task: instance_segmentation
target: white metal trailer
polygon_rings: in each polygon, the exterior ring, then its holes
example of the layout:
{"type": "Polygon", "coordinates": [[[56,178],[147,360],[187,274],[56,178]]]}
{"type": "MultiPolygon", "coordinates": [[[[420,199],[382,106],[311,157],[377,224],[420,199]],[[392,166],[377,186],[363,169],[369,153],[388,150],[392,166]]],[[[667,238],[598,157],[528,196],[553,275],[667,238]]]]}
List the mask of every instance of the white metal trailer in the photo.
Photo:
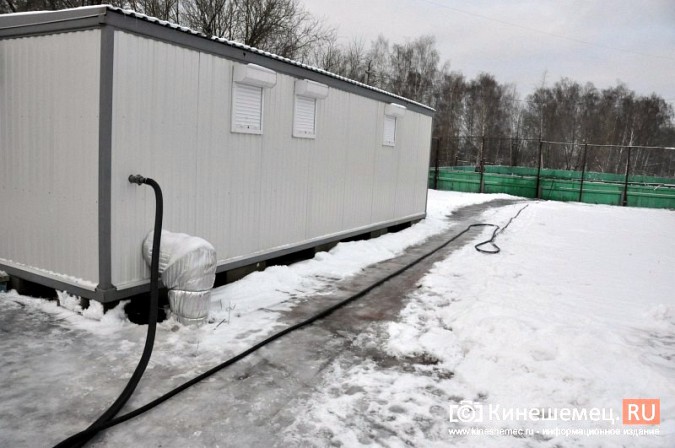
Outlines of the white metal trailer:
{"type": "Polygon", "coordinates": [[[151,191],[128,184],[128,175],[138,173],[158,180],[165,194],[164,228],[203,237],[216,246],[220,271],[425,217],[427,179],[433,110],[421,104],[244,45],[213,38],[153,18],[103,5],[68,10],[0,16],[0,187],[3,209],[0,219],[0,269],[29,280],[106,303],[148,290],[149,274],[141,255],[141,244],[153,223],[154,199],[151,191]]]}

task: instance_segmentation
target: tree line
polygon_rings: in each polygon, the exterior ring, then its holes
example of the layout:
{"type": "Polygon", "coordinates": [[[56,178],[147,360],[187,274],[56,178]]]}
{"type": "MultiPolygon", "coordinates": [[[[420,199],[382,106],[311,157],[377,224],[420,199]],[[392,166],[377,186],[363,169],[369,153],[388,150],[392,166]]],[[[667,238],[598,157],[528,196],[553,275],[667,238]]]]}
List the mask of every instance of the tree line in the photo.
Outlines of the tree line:
{"type": "Polygon", "coordinates": [[[51,10],[106,4],[131,10],[197,30],[209,36],[215,36],[239,42],[292,59],[304,61],[316,46],[335,38],[335,29],[326,25],[323,21],[310,14],[298,0],[104,0],[0,0],[0,13],[51,10]]]}
{"type": "Polygon", "coordinates": [[[448,139],[469,136],[488,136],[494,138],[542,137],[549,140],[623,145],[666,146],[675,144],[674,109],[661,97],[655,94],[646,96],[637,94],[622,83],[601,90],[591,83],[581,84],[565,77],[548,86],[545,82],[522,100],[515,85],[499,83],[492,74],[483,73],[472,79],[467,79],[462,73],[449,70],[449,63],[441,64],[433,36],[423,36],[407,42],[391,44],[381,35],[367,47],[360,41],[355,41],[344,47],[337,47],[333,42],[314,50],[312,63],[328,70],[431,106],[436,109],[434,135],[448,139]]]}
{"type": "MultiPolygon", "coordinates": [[[[492,74],[483,73],[470,80],[458,71],[451,71],[449,62],[442,62],[433,36],[427,35],[403,42],[391,42],[382,35],[368,44],[362,40],[354,40],[344,45],[337,44],[337,31],[308,12],[299,0],[111,0],[112,5],[129,9],[195,29],[206,34],[233,40],[311,65],[434,107],[436,111],[433,134],[447,143],[471,136],[514,141],[525,138],[575,143],[558,161],[567,169],[572,169],[580,163],[580,153],[576,144],[584,142],[613,145],[675,146],[674,108],[658,95],[639,95],[622,83],[601,90],[591,83],[581,84],[565,77],[548,86],[544,79],[539,87],[522,99],[514,85],[499,83],[492,74]]],[[[0,12],[60,9],[102,3],[98,0],[0,0],[0,12]]],[[[517,145],[508,150],[510,163],[519,163],[528,151],[521,151],[517,145]]]]}

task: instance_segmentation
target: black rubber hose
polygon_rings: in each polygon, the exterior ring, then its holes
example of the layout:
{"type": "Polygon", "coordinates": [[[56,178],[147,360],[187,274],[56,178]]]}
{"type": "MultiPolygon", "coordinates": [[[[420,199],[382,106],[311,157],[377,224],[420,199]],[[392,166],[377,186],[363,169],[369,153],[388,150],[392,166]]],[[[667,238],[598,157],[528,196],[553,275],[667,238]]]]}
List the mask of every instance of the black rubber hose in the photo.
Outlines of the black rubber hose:
{"type": "Polygon", "coordinates": [[[498,235],[499,234],[506,230],[513,220],[517,218],[524,209],[528,207],[529,204],[525,204],[514,216],[512,216],[503,228],[495,224],[473,224],[474,227],[485,226],[494,227],[492,235],[490,239],[477,244],[473,247],[478,251],[487,254],[494,254],[499,253],[501,249],[495,244],[495,240],[498,235]],[[489,244],[492,246],[492,249],[485,249],[481,247],[489,244]]]}
{"type": "Polygon", "coordinates": [[[55,448],[76,447],[82,447],[99,432],[106,428],[105,424],[112,420],[131,397],[146,369],[152,353],[155,337],[158,313],[159,269],[159,262],[163,209],[163,197],[161,189],[158,183],[152,179],[143,177],[139,175],[133,175],[128,178],[130,183],[147,184],[153,188],[156,202],[151,265],[151,288],[147,334],[144,348],[140,360],[126,386],[114,403],[93,423],[86,429],[64,440],[55,446],[55,448]]]}
{"type": "MultiPolygon", "coordinates": [[[[337,303],[305,320],[291,326],[272,335],[255,345],[168,392],[143,406],[111,420],[103,423],[98,430],[106,429],[129,420],[150,410],[197,383],[246,357],[272,342],[290,333],[326,317],[348,304],[360,298],[439,251],[474,228],[490,226],[495,228],[490,239],[476,245],[476,250],[485,253],[491,254],[499,252],[499,247],[496,251],[480,250],[479,246],[489,243],[493,243],[500,230],[499,225],[478,223],[469,225],[463,230],[427,253],[422,255],[408,264],[342,301],[337,303]]],[[[528,205],[524,205],[508,222],[501,230],[505,230],[510,224],[528,205]]]]}

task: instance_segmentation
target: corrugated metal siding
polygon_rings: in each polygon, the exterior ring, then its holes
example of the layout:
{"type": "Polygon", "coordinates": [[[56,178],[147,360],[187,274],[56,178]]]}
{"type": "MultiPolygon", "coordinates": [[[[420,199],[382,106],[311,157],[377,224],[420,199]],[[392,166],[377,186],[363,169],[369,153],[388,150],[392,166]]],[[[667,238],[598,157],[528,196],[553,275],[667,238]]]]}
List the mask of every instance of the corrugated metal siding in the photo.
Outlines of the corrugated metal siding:
{"type": "Polygon", "coordinates": [[[348,156],[348,136],[352,130],[351,122],[349,118],[349,94],[333,89],[329,89],[328,98],[317,100],[316,119],[316,139],[306,141],[310,149],[308,156],[310,163],[307,216],[307,237],[312,238],[324,235],[337,233],[345,228],[344,215],[344,210],[346,186],[346,167],[348,156]]]}
{"type": "Polygon", "coordinates": [[[0,221],[0,258],[98,283],[98,111],[100,56],[100,30],[78,32],[4,40],[0,41],[0,195],[3,199],[3,215],[0,221]]]}
{"type": "MultiPolygon", "coordinates": [[[[396,187],[398,180],[398,165],[405,152],[414,149],[403,145],[397,140],[395,147],[384,145],[384,130],[386,126],[384,112],[385,104],[379,104],[377,115],[378,117],[378,129],[382,130],[375,145],[375,159],[373,169],[373,177],[374,181],[372,201],[373,221],[377,222],[395,219],[396,187]]],[[[406,117],[396,119],[397,126],[396,134],[400,136],[402,122],[406,117]]]]}
{"type": "Polygon", "coordinates": [[[347,158],[346,163],[342,168],[345,185],[345,191],[343,207],[343,228],[356,228],[371,224],[372,212],[374,176],[375,153],[381,144],[382,125],[381,108],[381,103],[354,95],[347,95],[348,108],[345,114],[336,115],[331,119],[348,121],[348,133],[333,143],[340,147],[335,149],[339,151],[346,151],[347,158]],[[346,141],[348,147],[343,146],[346,141]]]}
{"type": "Polygon", "coordinates": [[[261,194],[260,249],[264,249],[282,246],[306,240],[306,223],[308,182],[310,166],[309,154],[315,145],[313,140],[292,138],[294,99],[294,79],[287,76],[278,76],[277,86],[267,90],[265,121],[265,127],[263,135],[261,194]]]}
{"type": "Polygon", "coordinates": [[[112,166],[111,177],[112,212],[111,223],[112,247],[112,283],[117,284],[146,275],[147,269],[141,255],[141,244],[146,232],[152,228],[154,212],[154,198],[151,190],[132,185],[126,180],[130,174],[137,173],[156,179],[163,188],[165,205],[164,226],[168,230],[194,229],[197,220],[196,205],[199,199],[195,180],[198,176],[199,156],[195,152],[197,133],[199,53],[180,47],[165,44],[126,33],[116,32],[114,46],[112,166]]]}
{"type": "Polygon", "coordinates": [[[424,115],[406,113],[404,117],[397,119],[400,128],[398,132],[396,145],[397,149],[401,148],[401,157],[398,167],[398,180],[396,186],[396,199],[395,216],[405,216],[413,214],[425,209],[427,193],[427,184],[422,182],[420,178],[423,171],[428,170],[430,153],[430,141],[432,122],[432,118],[424,115]]]}
{"type": "MultiPolygon", "coordinates": [[[[259,232],[253,226],[260,222],[260,189],[262,136],[230,132],[232,81],[232,63],[224,59],[202,54],[199,61],[198,137],[196,155],[199,165],[195,182],[199,195],[196,212],[199,217],[195,225],[194,232],[215,244],[221,259],[257,250],[260,246],[259,232]]],[[[267,127],[269,92],[264,91],[264,114],[263,127],[267,127]]]]}
{"type": "Polygon", "coordinates": [[[151,191],[129,185],[125,178],[134,171],[155,178],[165,190],[165,229],[202,236],[214,244],[221,262],[293,245],[309,240],[424,212],[427,169],[418,152],[428,152],[431,120],[410,111],[400,120],[396,148],[382,146],[384,103],[332,88],[327,98],[316,101],[316,139],[293,138],[294,78],[279,74],[275,88],[264,89],[263,136],[231,132],[232,61],[116,31],[115,54],[113,133],[113,282],[119,289],[146,278],[148,274],[140,255],[141,241],[152,226],[153,200],[151,191]],[[398,185],[401,175],[415,191],[402,194],[398,185]],[[408,132],[423,132],[421,136],[404,136],[408,132]]]}

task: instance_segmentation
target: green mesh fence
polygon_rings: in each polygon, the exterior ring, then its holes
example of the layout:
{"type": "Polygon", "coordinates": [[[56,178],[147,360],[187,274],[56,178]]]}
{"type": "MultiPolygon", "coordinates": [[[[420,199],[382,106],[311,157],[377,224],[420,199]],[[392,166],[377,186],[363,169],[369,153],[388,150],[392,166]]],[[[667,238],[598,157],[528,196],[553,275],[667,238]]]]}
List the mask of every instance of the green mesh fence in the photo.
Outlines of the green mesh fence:
{"type": "Polygon", "coordinates": [[[624,201],[624,190],[626,190],[626,206],[675,209],[675,179],[640,175],[628,176],[627,189],[625,185],[625,175],[609,173],[587,172],[583,173],[583,188],[581,171],[573,171],[546,169],[541,169],[539,177],[539,192],[537,192],[537,168],[489,165],[484,168],[483,175],[473,166],[440,167],[436,176],[435,168],[431,168],[429,175],[429,186],[433,189],[437,185],[438,190],[469,192],[481,192],[481,181],[483,185],[482,191],[486,193],[505,193],[522,197],[564,201],[578,201],[596,204],[622,205],[624,201]]]}

